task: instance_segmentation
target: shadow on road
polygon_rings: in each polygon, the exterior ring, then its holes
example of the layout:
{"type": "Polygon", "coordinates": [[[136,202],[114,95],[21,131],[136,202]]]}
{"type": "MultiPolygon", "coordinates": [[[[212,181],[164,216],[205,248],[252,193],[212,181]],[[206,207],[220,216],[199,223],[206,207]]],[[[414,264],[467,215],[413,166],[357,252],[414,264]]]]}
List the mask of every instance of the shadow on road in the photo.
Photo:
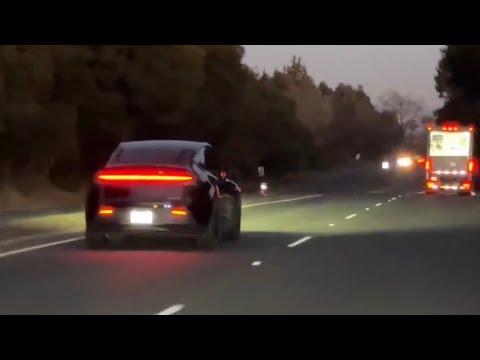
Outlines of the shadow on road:
{"type": "MultiPolygon", "coordinates": [[[[296,240],[305,234],[285,233],[247,232],[243,232],[239,240],[228,240],[221,242],[215,250],[206,252],[214,253],[235,252],[241,253],[258,251],[279,248],[288,243],[296,240]]],[[[199,251],[195,244],[195,240],[193,239],[163,235],[161,236],[147,235],[131,237],[115,241],[108,246],[107,250],[116,251],[134,250],[143,251],[178,251],[182,252],[199,251]]]]}

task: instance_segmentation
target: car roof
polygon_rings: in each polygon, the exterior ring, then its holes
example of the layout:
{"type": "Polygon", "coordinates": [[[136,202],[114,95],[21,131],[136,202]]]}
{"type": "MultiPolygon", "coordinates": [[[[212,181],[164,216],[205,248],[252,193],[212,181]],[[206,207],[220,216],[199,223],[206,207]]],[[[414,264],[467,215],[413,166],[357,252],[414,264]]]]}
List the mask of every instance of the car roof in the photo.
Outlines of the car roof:
{"type": "Polygon", "coordinates": [[[118,146],[124,149],[160,149],[164,148],[177,149],[183,149],[192,150],[196,152],[206,147],[212,147],[209,143],[203,142],[192,141],[176,140],[147,140],[145,141],[141,141],[123,142],[118,146]]]}

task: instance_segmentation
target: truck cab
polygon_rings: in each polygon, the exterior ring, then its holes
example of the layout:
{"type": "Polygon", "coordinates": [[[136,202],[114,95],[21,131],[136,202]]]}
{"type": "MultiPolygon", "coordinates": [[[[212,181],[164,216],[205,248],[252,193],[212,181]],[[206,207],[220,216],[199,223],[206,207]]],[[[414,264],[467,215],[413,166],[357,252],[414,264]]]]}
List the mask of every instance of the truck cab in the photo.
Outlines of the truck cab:
{"type": "Polygon", "coordinates": [[[476,171],[477,163],[473,157],[474,130],[474,126],[463,126],[456,122],[446,122],[438,126],[430,125],[427,127],[428,133],[428,139],[427,154],[425,162],[426,178],[426,188],[425,190],[427,194],[442,193],[463,194],[468,195],[472,193],[473,189],[473,177],[476,171]]]}

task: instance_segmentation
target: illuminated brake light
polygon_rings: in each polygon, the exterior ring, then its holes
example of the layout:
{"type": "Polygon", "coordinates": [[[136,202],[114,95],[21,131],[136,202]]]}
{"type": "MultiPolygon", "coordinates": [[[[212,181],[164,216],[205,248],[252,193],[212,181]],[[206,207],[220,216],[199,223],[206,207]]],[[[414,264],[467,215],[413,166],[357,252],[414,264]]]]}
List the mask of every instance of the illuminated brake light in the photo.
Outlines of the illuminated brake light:
{"type": "Polygon", "coordinates": [[[186,216],[188,215],[188,211],[186,209],[182,208],[174,208],[171,210],[171,214],[175,216],[186,216]]]}
{"type": "Polygon", "coordinates": [[[472,126],[470,126],[469,129],[470,132],[473,132],[474,131],[474,127],[472,126]]]}
{"type": "Polygon", "coordinates": [[[102,206],[99,208],[98,215],[99,215],[103,217],[110,217],[114,215],[115,211],[115,210],[113,207],[109,206],[102,206]]]}
{"type": "Polygon", "coordinates": [[[432,181],[427,181],[427,189],[437,189],[438,187],[436,183],[432,181]]]}
{"type": "Polygon", "coordinates": [[[189,171],[181,169],[169,169],[147,168],[135,168],[114,168],[101,170],[96,176],[96,181],[103,184],[107,183],[111,184],[126,183],[155,183],[159,182],[170,183],[190,183],[194,182],[195,178],[189,171]]]}
{"type": "Polygon", "coordinates": [[[462,184],[462,189],[470,191],[472,187],[472,182],[470,181],[464,181],[462,184]]]}
{"type": "Polygon", "coordinates": [[[193,179],[193,177],[189,176],[162,175],[150,175],[134,174],[129,175],[101,175],[97,178],[100,180],[113,181],[189,181],[193,179]]]}
{"type": "Polygon", "coordinates": [[[474,161],[472,160],[470,160],[468,164],[468,169],[471,174],[474,170],[474,161]]]}

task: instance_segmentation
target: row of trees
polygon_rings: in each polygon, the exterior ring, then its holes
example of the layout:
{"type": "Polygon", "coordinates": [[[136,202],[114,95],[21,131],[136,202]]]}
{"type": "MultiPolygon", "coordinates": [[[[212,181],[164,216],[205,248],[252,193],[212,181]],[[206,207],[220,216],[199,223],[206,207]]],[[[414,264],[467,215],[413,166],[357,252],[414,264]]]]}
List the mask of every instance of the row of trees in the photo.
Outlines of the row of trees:
{"type": "MultiPolygon", "coordinates": [[[[444,106],[437,111],[437,118],[439,123],[446,120],[454,120],[466,125],[475,125],[477,129],[480,129],[480,45],[448,45],[441,50],[441,58],[437,67],[437,73],[435,79],[437,92],[444,101],[444,106]]],[[[480,148],[480,137],[476,135],[476,153],[480,148]]]]}
{"type": "Polygon", "coordinates": [[[0,50],[0,182],[27,189],[32,184],[53,183],[67,189],[75,189],[106,161],[112,150],[119,142],[128,140],[176,138],[207,141],[220,150],[224,162],[245,176],[251,176],[259,164],[265,165],[269,172],[276,174],[330,165],[351,159],[358,153],[370,159],[388,151],[402,140],[404,131],[393,111],[377,111],[362,87],[355,88],[342,84],[333,89],[323,82],[317,86],[300,59],[294,58],[289,65],[271,75],[257,73],[243,63],[244,48],[237,45],[1,45],[0,50]]]}

